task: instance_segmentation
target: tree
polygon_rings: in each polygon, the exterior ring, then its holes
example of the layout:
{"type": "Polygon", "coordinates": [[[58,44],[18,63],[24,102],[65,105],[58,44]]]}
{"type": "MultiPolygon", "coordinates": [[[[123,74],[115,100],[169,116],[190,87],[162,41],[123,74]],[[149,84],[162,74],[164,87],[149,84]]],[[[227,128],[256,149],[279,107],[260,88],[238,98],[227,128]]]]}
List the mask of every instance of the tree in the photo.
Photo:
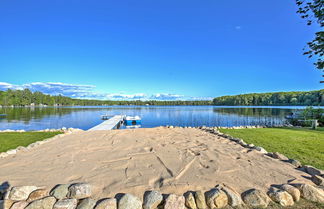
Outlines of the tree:
{"type": "MultiPolygon", "coordinates": [[[[311,25],[315,23],[319,25],[321,29],[322,28],[324,27],[324,0],[296,0],[296,3],[299,7],[297,13],[299,13],[301,17],[302,18],[307,20],[307,25],[311,25]]],[[[308,45],[308,49],[303,49],[305,50],[304,55],[308,55],[309,58],[312,58],[314,56],[318,57],[316,62],[314,63],[317,68],[319,69],[323,69],[324,67],[324,31],[322,30],[320,31],[315,33],[315,38],[311,41],[307,43],[308,45]]]]}

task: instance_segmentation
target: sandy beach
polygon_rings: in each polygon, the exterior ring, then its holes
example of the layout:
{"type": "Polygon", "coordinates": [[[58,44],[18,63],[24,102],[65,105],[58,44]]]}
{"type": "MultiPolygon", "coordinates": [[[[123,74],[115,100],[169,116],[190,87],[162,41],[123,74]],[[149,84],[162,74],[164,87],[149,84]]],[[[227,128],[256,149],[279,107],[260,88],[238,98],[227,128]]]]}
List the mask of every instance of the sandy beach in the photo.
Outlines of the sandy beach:
{"type": "Polygon", "coordinates": [[[225,184],[239,192],[252,188],[256,188],[266,191],[272,184],[295,183],[303,182],[313,184],[306,178],[308,174],[294,169],[292,165],[268,157],[255,150],[250,150],[226,139],[198,129],[170,128],[160,128],[124,130],[77,132],[38,146],[28,151],[22,151],[15,155],[0,159],[0,183],[7,181],[13,186],[27,185],[46,186],[50,188],[57,184],[65,183],[84,182],[90,183],[93,187],[93,193],[95,197],[110,197],[118,193],[131,193],[141,197],[144,191],[153,189],[168,193],[174,193],[181,194],[190,190],[208,190],[218,184],[225,184]]]}

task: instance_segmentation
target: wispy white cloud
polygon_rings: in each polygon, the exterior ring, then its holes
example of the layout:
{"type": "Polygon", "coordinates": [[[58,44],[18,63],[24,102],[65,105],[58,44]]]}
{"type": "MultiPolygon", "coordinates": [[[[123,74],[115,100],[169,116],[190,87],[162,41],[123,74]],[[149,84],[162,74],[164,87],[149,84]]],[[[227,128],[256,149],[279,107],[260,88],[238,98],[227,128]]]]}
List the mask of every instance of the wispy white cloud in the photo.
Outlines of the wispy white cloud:
{"type": "Polygon", "coordinates": [[[236,26],[235,27],[236,30],[241,30],[242,28],[242,26],[238,26],[240,25],[236,26]]]}
{"type": "Polygon", "coordinates": [[[54,95],[61,95],[70,97],[74,98],[85,99],[113,100],[206,100],[211,98],[196,97],[192,97],[183,95],[166,93],[159,93],[151,95],[148,95],[144,93],[129,94],[121,93],[104,93],[96,91],[96,86],[92,85],[87,85],[71,84],[56,82],[34,82],[20,85],[16,85],[4,82],[0,82],[0,90],[14,89],[16,90],[29,89],[34,92],[37,91],[41,92],[45,94],[54,95]]]}

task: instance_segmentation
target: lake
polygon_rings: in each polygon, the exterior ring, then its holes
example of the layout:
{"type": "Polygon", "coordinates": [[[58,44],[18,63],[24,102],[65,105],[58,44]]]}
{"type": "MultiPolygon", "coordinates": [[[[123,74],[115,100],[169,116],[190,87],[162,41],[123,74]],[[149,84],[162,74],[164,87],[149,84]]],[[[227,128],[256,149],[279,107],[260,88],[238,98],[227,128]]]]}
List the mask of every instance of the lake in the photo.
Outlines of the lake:
{"type": "Polygon", "coordinates": [[[103,106],[98,107],[37,107],[15,108],[0,108],[0,114],[6,114],[6,117],[0,116],[0,130],[10,129],[17,130],[21,129],[28,130],[38,130],[50,128],[54,128],[71,127],[86,130],[102,122],[100,116],[105,114],[112,115],[120,114],[134,116],[139,115],[142,119],[142,127],[146,128],[169,125],[178,126],[190,126],[195,127],[204,125],[209,126],[225,126],[256,125],[280,125],[285,123],[285,116],[292,112],[305,107],[241,107],[197,106],[103,106]]]}

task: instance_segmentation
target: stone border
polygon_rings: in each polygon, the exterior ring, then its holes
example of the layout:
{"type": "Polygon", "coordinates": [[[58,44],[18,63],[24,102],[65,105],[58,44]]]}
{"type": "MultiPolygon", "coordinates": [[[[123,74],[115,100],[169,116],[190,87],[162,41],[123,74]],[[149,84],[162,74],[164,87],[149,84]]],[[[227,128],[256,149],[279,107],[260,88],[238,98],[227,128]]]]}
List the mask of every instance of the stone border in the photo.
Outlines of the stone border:
{"type": "MultiPolygon", "coordinates": [[[[1,152],[0,155],[0,159],[3,158],[13,155],[17,154],[19,152],[23,151],[27,151],[31,150],[31,149],[43,144],[54,140],[60,138],[64,137],[63,136],[71,134],[75,132],[84,131],[80,129],[70,128],[63,128],[61,129],[48,129],[36,131],[32,131],[35,132],[54,132],[61,131],[64,133],[56,135],[50,138],[39,141],[37,141],[28,145],[27,147],[20,146],[14,149],[11,149],[5,152],[1,152]]],[[[14,132],[20,132],[18,133],[25,132],[26,131],[21,130],[13,131],[14,130],[8,131],[4,130],[6,131],[1,131],[1,133],[14,132]]]]}
{"type": "Polygon", "coordinates": [[[86,183],[74,183],[72,184],[60,184],[49,190],[43,187],[31,186],[23,186],[8,188],[0,188],[0,207],[7,209],[35,209],[39,208],[58,209],[140,209],[154,209],[158,208],[173,209],[193,209],[222,208],[228,206],[237,207],[244,206],[251,207],[266,208],[270,203],[274,202],[282,206],[291,206],[302,197],[310,201],[324,203],[324,189],[307,184],[284,184],[277,187],[271,187],[267,193],[253,188],[246,191],[241,194],[238,193],[230,187],[224,184],[218,185],[208,191],[188,191],[182,195],[170,194],[163,194],[158,191],[146,191],[141,198],[130,194],[117,194],[113,197],[96,200],[92,198],[91,185],[86,183]]]}

